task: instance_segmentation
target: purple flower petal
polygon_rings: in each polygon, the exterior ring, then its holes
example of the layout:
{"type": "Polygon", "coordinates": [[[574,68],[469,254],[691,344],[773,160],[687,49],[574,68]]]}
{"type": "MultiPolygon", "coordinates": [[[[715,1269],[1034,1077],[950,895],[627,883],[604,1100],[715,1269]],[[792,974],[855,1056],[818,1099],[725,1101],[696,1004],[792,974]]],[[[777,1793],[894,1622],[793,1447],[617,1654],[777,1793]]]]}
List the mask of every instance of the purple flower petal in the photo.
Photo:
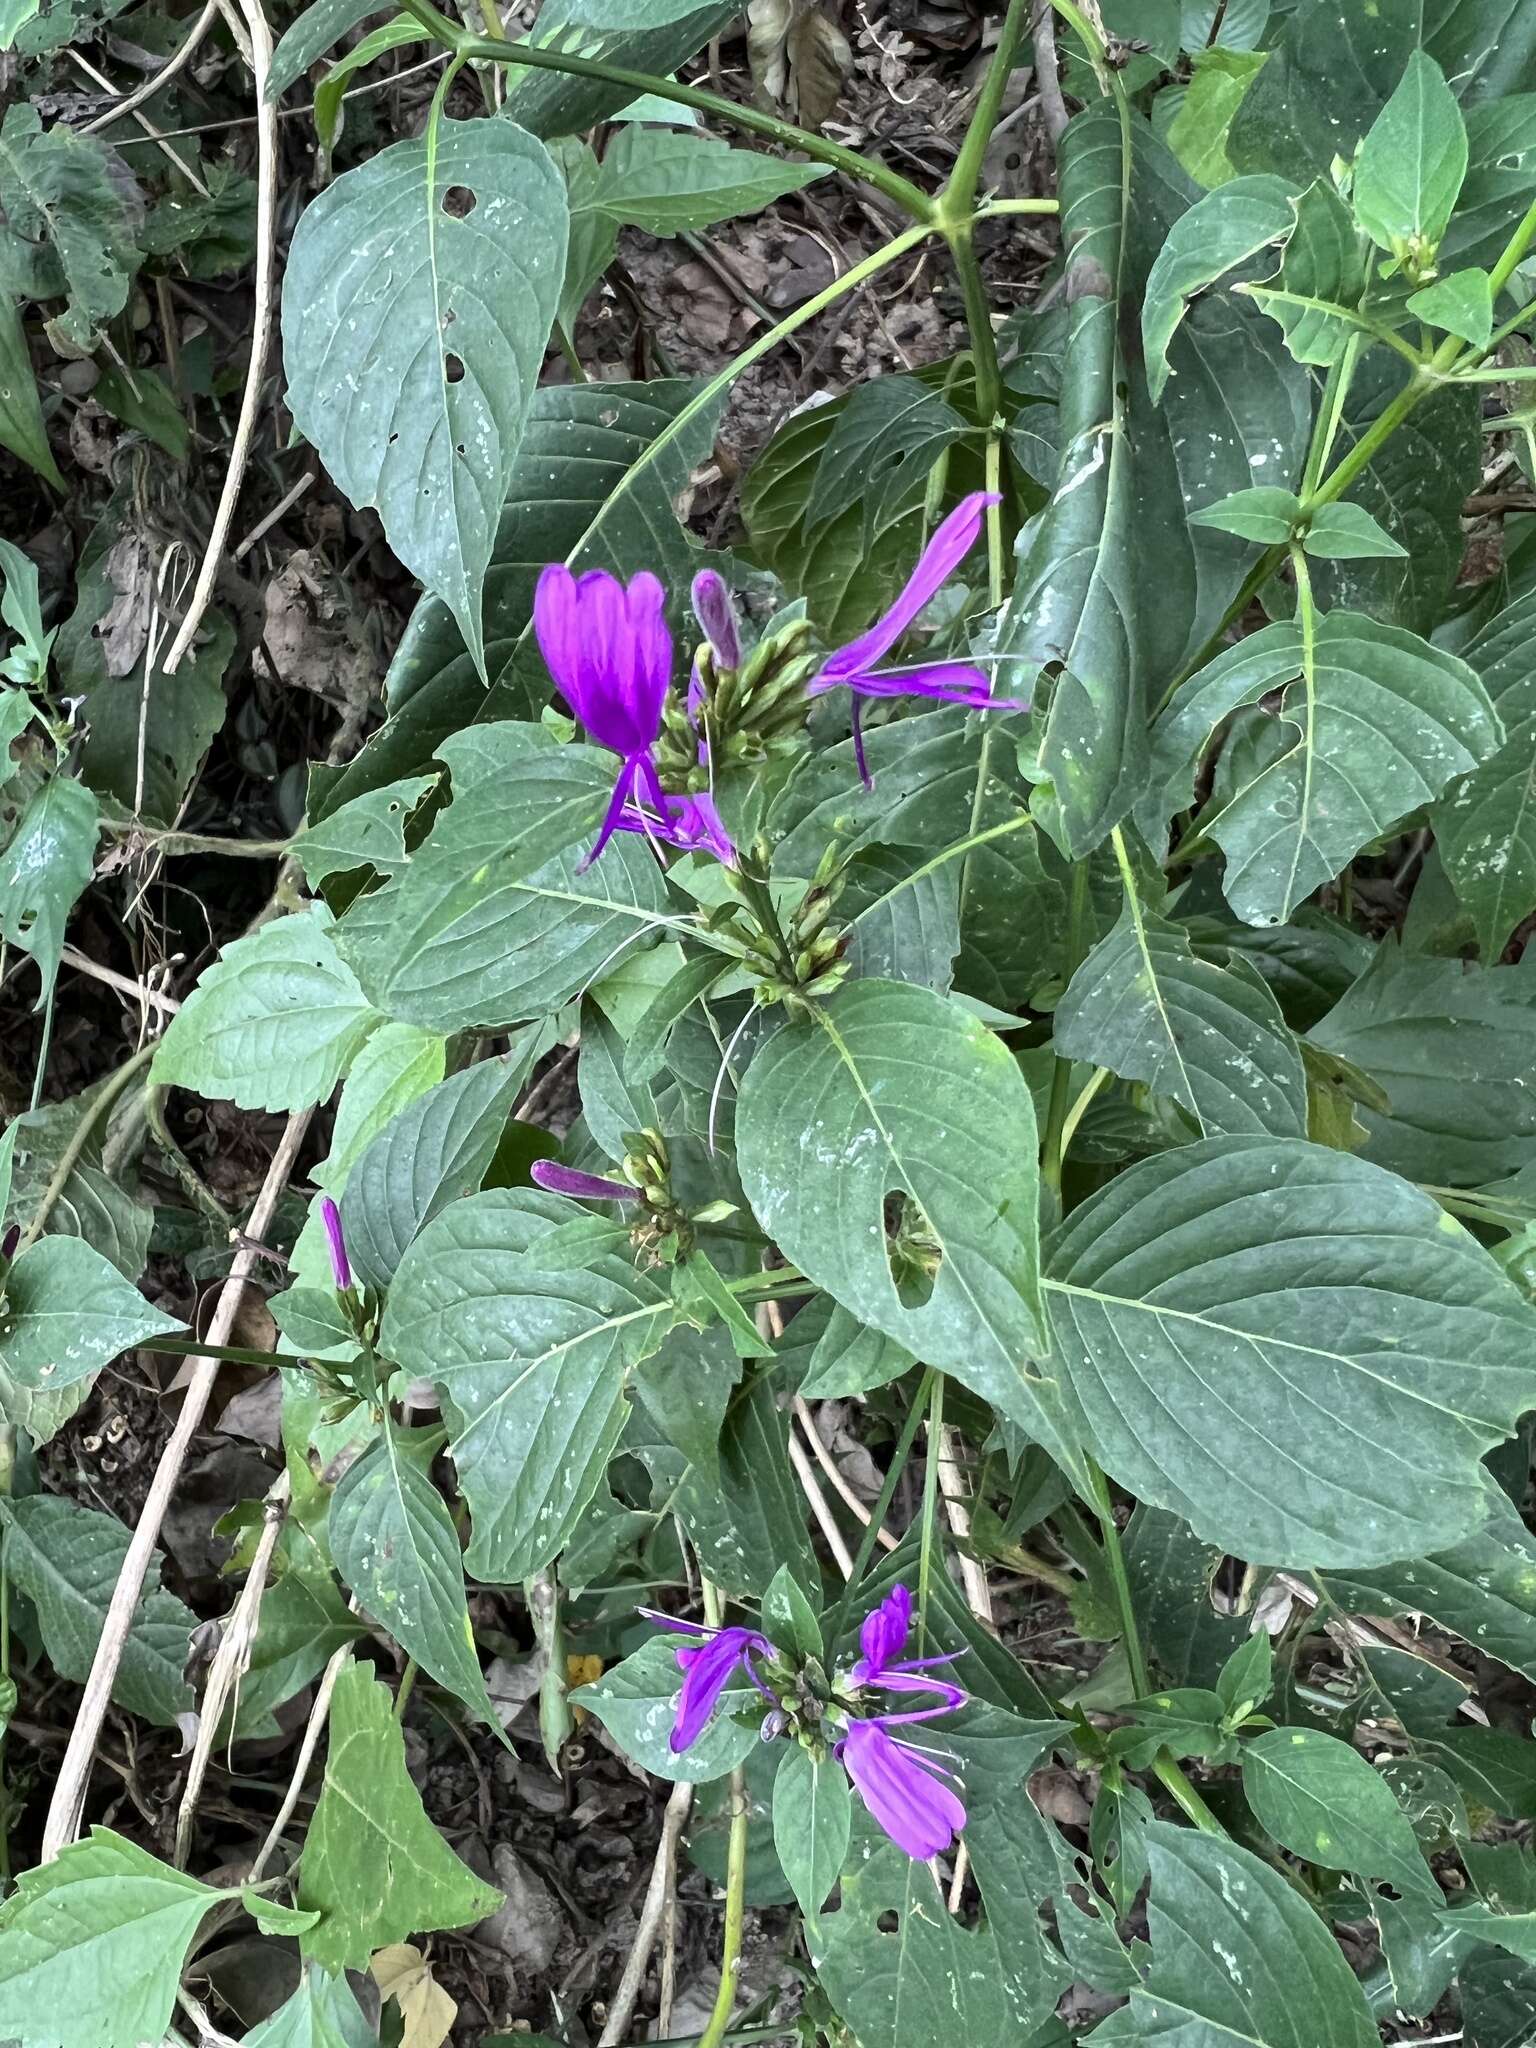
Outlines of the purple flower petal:
{"type": "Polygon", "coordinates": [[[945,1783],[942,1768],[911,1747],[892,1738],[878,1721],[852,1720],[838,1752],[852,1782],[875,1821],[894,1842],[914,1860],[926,1861],[950,1848],[966,1821],[966,1810],[959,1796],[945,1783]]]}
{"type": "Polygon", "coordinates": [[[578,866],[577,873],[584,873],[599,857],[615,832],[623,827],[624,814],[631,801],[634,784],[640,768],[640,757],[626,758],[620,769],[596,842],[578,866]]]}
{"type": "Polygon", "coordinates": [[[617,830],[641,834],[680,851],[706,851],[726,866],[735,867],[738,854],[708,793],[693,795],[662,795],[663,811],[659,813],[630,802],[617,822],[617,830]]]}
{"type": "Polygon", "coordinates": [[[910,1627],[912,1604],[910,1591],[902,1584],[897,1584],[865,1619],[860,1630],[861,1663],[855,1667],[854,1678],[861,1683],[876,1682],[884,1668],[896,1660],[905,1644],[910,1627]]]}
{"type": "Polygon", "coordinates": [[[551,1160],[536,1160],[529,1171],[534,1184],[546,1190],[579,1199],[631,1201],[637,1199],[637,1190],[619,1181],[573,1169],[551,1160]]]}
{"type": "Polygon", "coordinates": [[[1029,708],[1024,700],[994,697],[986,673],[971,664],[946,662],[883,670],[878,673],[829,678],[824,671],[814,679],[809,690],[817,696],[832,688],[846,687],[859,696],[889,698],[912,695],[989,710],[1020,710],[1029,708]]]}
{"type": "Polygon", "coordinates": [[[593,739],[629,760],[646,752],[657,738],[672,664],[672,642],[664,617],[665,593],[656,577],[642,571],[626,587],[605,571],[593,570],[576,579],[564,564],[550,564],[540,573],[534,597],[534,630],[547,667],[573,712],[593,739]]]}
{"type": "MultiPolygon", "coordinates": [[[[949,1681],[914,1675],[914,1665],[899,1665],[885,1669],[874,1682],[884,1691],[937,1694],[939,1703],[927,1708],[900,1713],[886,1713],[876,1717],[885,1726],[926,1721],[959,1709],[968,1703],[969,1695],[965,1690],[949,1681]]],[[[950,1659],[915,1660],[925,1666],[950,1659]]]]}
{"type": "Polygon", "coordinates": [[[330,1196],[322,1196],[320,1208],[322,1222],[327,1236],[335,1286],[340,1292],[351,1288],[352,1278],[340,1213],[336,1203],[330,1196]]]}
{"type": "Polygon", "coordinates": [[[675,1654],[684,1678],[678,1702],[675,1725],[668,1742],[674,1755],[689,1749],[703,1732],[738,1666],[743,1667],[762,1688],[750,1666],[753,1654],[771,1655],[773,1647],[765,1636],[740,1626],[722,1629],[706,1642],[679,1649],[675,1654]]]}
{"type": "Polygon", "coordinates": [[[692,584],[692,602],[696,618],[711,646],[717,662],[722,668],[734,670],[741,666],[742,652],[739,629],[731,593],[723,578],[713,569],[699,571],[692,584]]]}
{"type": "Polygon", "coordinates": [[[954,571],[979,536],[987,507],[1000,501],[997,493],[975,492],[963,499],[934,533],[898,598],[864,635],[831,654],[815,681],[825,686],[868,675],[888,653],[954,571]]]}

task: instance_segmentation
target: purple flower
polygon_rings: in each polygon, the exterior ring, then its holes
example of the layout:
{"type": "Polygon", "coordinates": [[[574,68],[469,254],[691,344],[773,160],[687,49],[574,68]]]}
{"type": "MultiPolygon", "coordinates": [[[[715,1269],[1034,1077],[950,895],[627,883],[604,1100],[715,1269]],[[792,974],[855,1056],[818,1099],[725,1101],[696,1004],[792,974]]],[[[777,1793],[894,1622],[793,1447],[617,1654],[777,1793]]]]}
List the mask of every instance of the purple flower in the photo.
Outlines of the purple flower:
{"type": "Polygon", "coordinates": [[[896,601],[862,636],[831,654],[807,687],[813,696],[844,686],[852,693],[852,733],[860,775],[866,786],[873,786],[864,753],[860,698],[915,694],[976,709],[1026,709],[1022,700],[993,697],[987,675],[969,663],[945,662],[882,670],[878,666],[969,552],[980,533],[987,508],[1001,501],[997,493],[978,492],[968,495],[938,526],[896,601]]]}
{"type": "Polygon", "coordinates": [[[739,628],[731,593],[723,578],[715,570],[707,569],[697,573],[692,586],[692,601],[695,615],[720,667],[734,671],[741,666],[742,652],[739,628]]]}
{"type": "Polygon", "coordinates": [[[604,570],[589,571],[578,578],[563,564],[549,564],[541,571],[534,597],[534,628],[546,666],[589,736],[621,757],[621,766],[597,840],[581,867],[592,865],[617,830],[637,832],[682,850],[707,850],[723,861],[734,862],[734,849],[708,796],[669,796],[662,788],[654,756],[672,667],[673,642],[664,617],[665,593],[656,576],[642,571],[625,586],[604,570]]]}
{"type": "Polygon", "coordinates": [[[580,1199],[633,1201],[638,1198],[636,1189],[617,1180],[576,1170],[550,1160],[540,1159],[532,1164],[530,1171],[533,1182],[545,1190],[580,1199]]]}
{"type": "Polygon", "coordinates": [[[352,1287],[352,1276],[347,1253],[341,1217],[336,1202],[329,1196],[322,1196],[320,1207],[321,1217],[328,1240],[334,1281],[337,1290],[344,1292],[352,1287]]]}
{"type": "Polygon", "coordinates": [[[942,1705],[915,1715],[883,1718],[892,1719],[923,1719],[964,1706],[968,1697],[963,1689],[947,1681],[920,1677],[915,1675],[954,1661],[954,1653],[919,1659],[899,1659],[910,1629],[912,1602],[909,1590],[899,1583],[866,1618],[860,1630],[861,1656],[852,1671],[853,1682],[860,1687],[879,1687],[888,1691],[933,1692],[942,1696],[942,1705]]]}
{"type": "Polygon", "coordinates": [[[873,1818],[887,1835],[913,1859],[925,1861],[949,1849],[967,1819],[963,1802],[944,1780],[951,1776],[919,1750],[890,1736],[883,1719],[850,1720],[846,1735],[835,1751],[873,1818]]]}
{"type": "Polygon", "coordinates": [[[774,1645],[761,1633],[737,1626],[717,1629],[642,1609],[644,1617],[669,1631],[696,1636],[702,1640],[676,1650],[676,1663],[684,1675],[669,1745],[675,1755],[687,1750],[702,1734],[738,1666],[775,1707],[778,1703],[754,1670],[753,1657],[774,1655],[774,1645]]]}

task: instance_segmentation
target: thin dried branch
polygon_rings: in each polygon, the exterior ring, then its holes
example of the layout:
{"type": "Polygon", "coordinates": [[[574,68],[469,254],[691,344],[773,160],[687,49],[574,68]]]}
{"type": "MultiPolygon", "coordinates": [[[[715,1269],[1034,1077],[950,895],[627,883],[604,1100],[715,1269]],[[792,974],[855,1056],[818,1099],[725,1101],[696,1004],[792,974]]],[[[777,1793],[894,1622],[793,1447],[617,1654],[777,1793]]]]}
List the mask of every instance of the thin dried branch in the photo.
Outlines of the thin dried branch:
{"type": "Polygon", "coordinates": [[[661,1834],[634,1941],[599,2040],[599,2048],[616,2048],[626,2037],[659,1929],[674,1907],[678,1841],[691,1809],[694,1787],[689,1781],[676,1782],[664,1808],[661,1834]]]}

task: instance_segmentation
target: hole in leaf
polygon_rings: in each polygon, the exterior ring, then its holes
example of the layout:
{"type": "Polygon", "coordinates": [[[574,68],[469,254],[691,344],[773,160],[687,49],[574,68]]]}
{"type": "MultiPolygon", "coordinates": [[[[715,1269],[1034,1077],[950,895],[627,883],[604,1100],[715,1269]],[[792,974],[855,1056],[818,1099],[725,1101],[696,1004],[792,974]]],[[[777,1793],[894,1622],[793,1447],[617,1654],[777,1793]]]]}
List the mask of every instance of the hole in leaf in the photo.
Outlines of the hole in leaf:
{"type": "Polygon", "coordinates": [[[914,1311],[925,1307],[931,1298],[942,1263],[942,1252],[935,1234],[920,1204],[905,1190],[888,1192],[885,1203],[885,1247],[890,1274],[903,1307],[914,1311]]]}
{"type": "Polygon", "coordinates": [[[888,1909],[878,1914],[875,1925],[878,1931],[883,1934],[896,1934],[899,1930],[899,1915],[893,1910],[888,1909]]]}
{"type": "Polygon", "coordinates": [[[476,194],[467,186],[455,185],[445,189],[441,203],[442,211],[455,218],[464,218],[473,212],[478,202],[476,194]]]}
{"type": "Polygon", "coordinates": [[[445,373],[448,383],[456,383],[462,380],[466,373],[465,366],[461,358],[449,351],[445,356],[445,373]]]}

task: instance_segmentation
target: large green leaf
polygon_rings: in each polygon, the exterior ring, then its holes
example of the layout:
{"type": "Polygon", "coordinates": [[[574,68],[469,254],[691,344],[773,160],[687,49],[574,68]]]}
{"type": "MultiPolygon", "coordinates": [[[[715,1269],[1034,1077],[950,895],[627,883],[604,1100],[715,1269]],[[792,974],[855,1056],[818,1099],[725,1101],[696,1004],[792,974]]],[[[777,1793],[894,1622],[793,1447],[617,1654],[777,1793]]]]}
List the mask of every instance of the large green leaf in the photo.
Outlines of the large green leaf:
{"type": "Polygon", "coordinates": [[[1467,968],[1459,961],[1428,958],[1383,943],[1370,969],[1311,1034],[1317,1044],[1353,1062],[1381,1084],[1390,1102],[1386,1111],[1361,1107],[1358,1116],[1368,1132],[1367,1157],[1409,1178],[1437,1185],[1475,1185],[1518,1170],[1536,1157],[1536,1104],[1531,1101],[1530,1076],[1536,1057],[1536,975],[1527,968],[1467,968]]]}
{"type": "Polygon", "coordinates": [[[423,767],[446,737],[472,721],[527,712],[546,700],[550,683],[531,633],[532,596],[539,571],[550,560],[563,560],[578,572],[602,567],[624,579],[645,568],[658,575],[669,590],[669,619],[675,630],[684,624],[686,593],[699,551],[677,520],[672,505],[712,443],[725,393],[704,403],[704,384],[680,379],[644,383],[598,383],[543,387],[535,393],[502,510],[484,589],[486,663],[497,684],[488,697],[450,609],[440,597],[425,596],[412,615],[386,680],[390,719],[347,768],[325,778],[316,816],[327,816],[342,802],[423,767]]]}
{"type": "Polygon", "coordinates": [[[372,1033],[354,1060],[342,1088],[333,1120],[329,1151],[311,1172],[314,1183],[339,1197],[359,1159],[394,1118],[445,1078],[448,1045],[443,1037],[410,1025],[385,1024],[372,1033]]]}
{"type": "Polygon", "coordinates": [[[1306,1085],[1300,1052],[1271,991],[1252,967],[1235,955],[1225,967],[1195,953],[1187,932],[1129,895],[1116,929],[1087,957],[1055,1011],[1054,1043],[1059,1055],[1107,1068],[1172,1096],[1194,1116],[1204,1136],[1265,1133],[1280,1137],[1302,1137],[1306,1128],[1306,1085]]]}
{"type": "Polygon", "coordinates": [[[321,1793],[305,1843],[299,1891],[300,1907],[321,1912],[320,1923],[301,1938],[304,1955],[332,1970],[365,1967],[372,1951],[416,1933],[466,1925],[483,1919],[501,1904],[501,1895],[483,1883],[457,1857],[429,1819],[407,1770],[403,1735],[393,1716],[391,1695],[364,1664],[352,1663],[340,1674],[332,1695],[327,1762],[321,1793]]]}
{"type": "Polygon", "coordinates": [[[1076,1403],[1075,1428],[1101,1464],[1141,1499],[1181,1514],[1200,1537],[1245,1557],[1301,1566],[1377,1565],[1458,1542],[1487,1521],[1486,1477],[1478,1460],[1536,1399],[1530,1352],[1536,1316],[1472,1237],[1417,1189],[1358,1159],[1300,1141],[1216,1138],[1141,1162],[1073,1213],[1049,1246],[1046,1289],[1063,1392],[1076,1403]]]}
{"type": "MultiPolygon", "coordinates": [[[[5,1524],[5,1568],[13,1583],[32,1601],[50,1662],[60,1677],[83,1683],[90,1672],[113,1591],[129,1547],[129,1530],[114,1517],[53,1495],[34,1495],[6,1502],[0,1512],[5,1524]]],[[[157,1561],[136,1609],[113,1689],[123,1707],[167,1727],[192,1706],[193,1692],[183,1675],[198,1617],[160,1585],[157,1561]]]]}
{"type": "MultiPolygon", "coordinates": [[[[740,11],[732,0],[552,0],[540,10],[533,38],[537,44],[659,76],[667,76],[699,50],[740,11]]],[[[513,72],[505,113],[537,135],[547,138],[586,130],[621,110],[633,96],[629,87],[532,68],[513,72]]]]}
{"type": "Polygon", "coordinates": [[[327,187],[302,214],[287,257],[282,320],[289,406],[337,485],[357,506],[377,506],[393,550],[450,606],[477,666],[485,667],[481,591],[564,275],[567,223],[564,183],[541,143],[511,122],[441,120],[420,139],[395,143],[327,187]]]}
{"type": "Polygon", "coordinates": [[[367,1147],[348,1176],[341,1210],[353,1271],[362,1284],[383,1289],[391,1283],[405,1251],[418,1232],[451,1202],[480,1190],[541,1036],[530,1029],[505,1056],[482,1061],[445,1080],[408,1104],[367,1147]]]}
{"type": "Polygon", "coordinates": [[[1149,390],[1154,402],[1161,399],[1170,375],[1168,348],[1192,298],[1292,230],[1294,219],[1292,189],[1282,178],[1262,176],[1236,179],[1198,201],[1177,222],[1151,268],[1142,310],[1142,329],[1149,390]]]}
{"type": "Polygon", "coordinates": [[[188,1949],[201,1921],[226,1894],[160,1861],[110,1829],[96,1826],[87,1840],[68,1845],[55,1858],[24,1873],[0,1912],[0,2029],[43,2048],[135,2048],[166,2038],[188,1949]]]}
{"type": "Polygon", "coordinates": [[[1200,823],[1227,853],[1226,895],[1237,915],[1253,924],[1281,924],[1308,895],[1333,878],[1364,845],[1492,753],[1502,737],[1498,717],[1477,675],[1467,664],[1410,633],[1349,612],[1323,615],[1311,643],[1298,623],[1276,623],[1221,654],[1177,691],[1153,731],[1153,789],[1143,820],[1150,839],[1171,813],[1193,802],[1196,765],[1215,729],[1238,708],[1283,690],[1274,732],[1262,754],[1248,756],[1235,789],[1215,798],[1200,823]]]}
{"type": "Polygon", "coordinates": [[[450,1424],[450,1447],[473,1518],[468,1569],[492,1583],[517,1581],[548,1562],[561,1548],[598,1484],[624,1421],[624,1374],[658,1344],[674,1315],[669,1297],[622,1256],[586,1234],[604,1227],[570,1201],[529,1190],[500,1190],[453,1204],[422,1232],[403,1259],[391,1290],[381,1339],[384,1351],[410,1373],[430,1377],[441,1390],[450,1424]],[[557,1236],[563,1225],[575,1228],[575,1241],[557,1236]]]}
{"type": "Polygon", "coordinates": [[[346,1470],[332,1498],[326,1529],[336,1568],[360,1604],[416,1662],[493,1727],[499,1725],[486,1690],[467,1609],[459,1535],[449,1510],[427,1470],[442,1432],[401,1433],[391,1426],[346,1470]]]}
{"type": "Polygon", "coordinates": [[[233,1100],[243,1108],[293,1111],[326,1101],[380,1018],[334,945],[329,912],[316,907],[272,921],[226,947],[185,1001],[155,1053],[152,1074],[157,1084],[183,1086],[209,1097],[233,1100]]]}
{"type": "Polygon", "coordinates": [[[616,222],[632,224],[658,236],[671,236],[756,212],[781,197],[827,175],[825,166],[815,163],[794,163],[686,130],[625,125],[614,138],[602,161],[603,178],[595,203],[616,222]]]}
{"type": "Polygon", "coordinates": [[[1041,1423],[1025,1361],[1040,1354],[1035,1113],[1027,1085],[1005,1045],[959,1006],[929,990],[869,979],[848,984],[807,1022],[788,1021],[755,1055],[741,1084],[736,1123],[739,1170],[757,1219],[790,1259],[857,1317],[958,1378],[1027,1427],[1041,1423]],[[930,1291],[917,1302],[899,1294],[885,1235],[886,1198],[899,1191],[908,1198],[907,1228],[927,1229],[939,1261],[930,1291]]]}
{"type": "Polygon", "coordinates": [[[20,312],[12,292],[0,288],[0,444],[18,456],[62,493],[66,489],[47,440],[38,392],[20,312]]]}
{"type": "Polygon", "coordinates": [[[57,320],[60,337],[77,352],[95,348],[99,328],[124,308],[135,262],[125,195],[112,176],[108,154],[100,142],[77,135],[63,122],[44,130],[36,106],[20,102],[7,108],[0,132],[0,292],[42,299],[64,296],[69,304],[57,320]]]}
{"type": "Polygon", "coordinates": [[[1528,83],[1536,49],[1536,20],[1525,0],[1373,0],[1370,5],[1340,5],[1338,0],[1300,0],[1288,15],[1267,62],[1238,111],[1227,147],[1240,171],[1275,171],[1300,183],[1328,174],[1337,157],[1348,161],[1398,85],[1413,53],[1421,46],[1456,85],[1458,97],[1468,104],[1493,100],[1528,83]]]}
{"type": "Polygon", "coordinates": [[[1436,842],[1456,894],[1475,919],[1482,958],[1490,965],[1497,961],[1516,925],[1536,907],[1536,592],[1529,592],[1498,614],[1466,648],[1466,658],[1482,679],[1506,732],[1503,745],[1476,770],[1451,782],[1432,813],[1436,842]]]}
{"type": "Polygon", "coordinates": [[[1360,1986],[1322,1918],[1279,1872],[1236,1844],[1162,1822],[1149,1822],[1141,1833],[1152,1869],[1150,1898],[1151,1968],[1126,2007],[1095,2031],[1104,2048],[1161,2043],[1167,2048],[1367,2048],[1377,2048],[1379,2036],[1360,1986]]]}
{"type": "Polygon", "coordinates": [[[1442,1896],[1419,1848],[1412,1825],[1385,1779],[1349,1744],[1325,1732],[1309,1728],[1277,1727],[1263,1732],[1244,1745],[1242,1763],[1244,1793],[1269,1837],[1290,1853],[1319,1866],[1392,1883],[1400,1892],[1439,1904],[1442,1896]]]}
{"type": "Polygon", "coordinates": [[[1368,132],[1357,155],[1351,193],[1355,216],[1381,249],[1400,255],[1411,250],[1427,263],[1439,245],[1459,195],[1468,164],[1467,131],[1460,109],[1439,65],[1422,49],[1414,51],[1395,90],[1368,132]]]}
{"type": "Polygon", "coordinates": [[[76,1236],[59,1235],[42,1238],[21,1255],[5,1277],[3,1311],[0,1315],[0,1370],[21,1387],[52,1392],[89,1376],[125,1351],[160,1336],[184,1330],[183,1322],[154,1308],[105,1256],[76,1236]]]}
{"type": "Polygon", "coordinates": [[[612,757],[586,745],[557,746],[536,726],[506,724],[472,729],[439,748],[452,771],[454,798],[402,873],[350,909],[339,928],[340,944],[374,1002],[389,1014],[436,1031],[497,1030],[558,1010],[630,942],[661,926],[668,899],[658,863],[638,835],[617,834],[599,861],[583,869],[618,771],[612,757]]]}
{"type": "Polygon", "coordinates": [[[91,879],[100,813],[93,793],[67,773],[56,772],[32,795],[0,857],[0,937],[34,959],[43,984],[35,1007],[42,1008],[56,981],[68,917],[91,879]]]}

